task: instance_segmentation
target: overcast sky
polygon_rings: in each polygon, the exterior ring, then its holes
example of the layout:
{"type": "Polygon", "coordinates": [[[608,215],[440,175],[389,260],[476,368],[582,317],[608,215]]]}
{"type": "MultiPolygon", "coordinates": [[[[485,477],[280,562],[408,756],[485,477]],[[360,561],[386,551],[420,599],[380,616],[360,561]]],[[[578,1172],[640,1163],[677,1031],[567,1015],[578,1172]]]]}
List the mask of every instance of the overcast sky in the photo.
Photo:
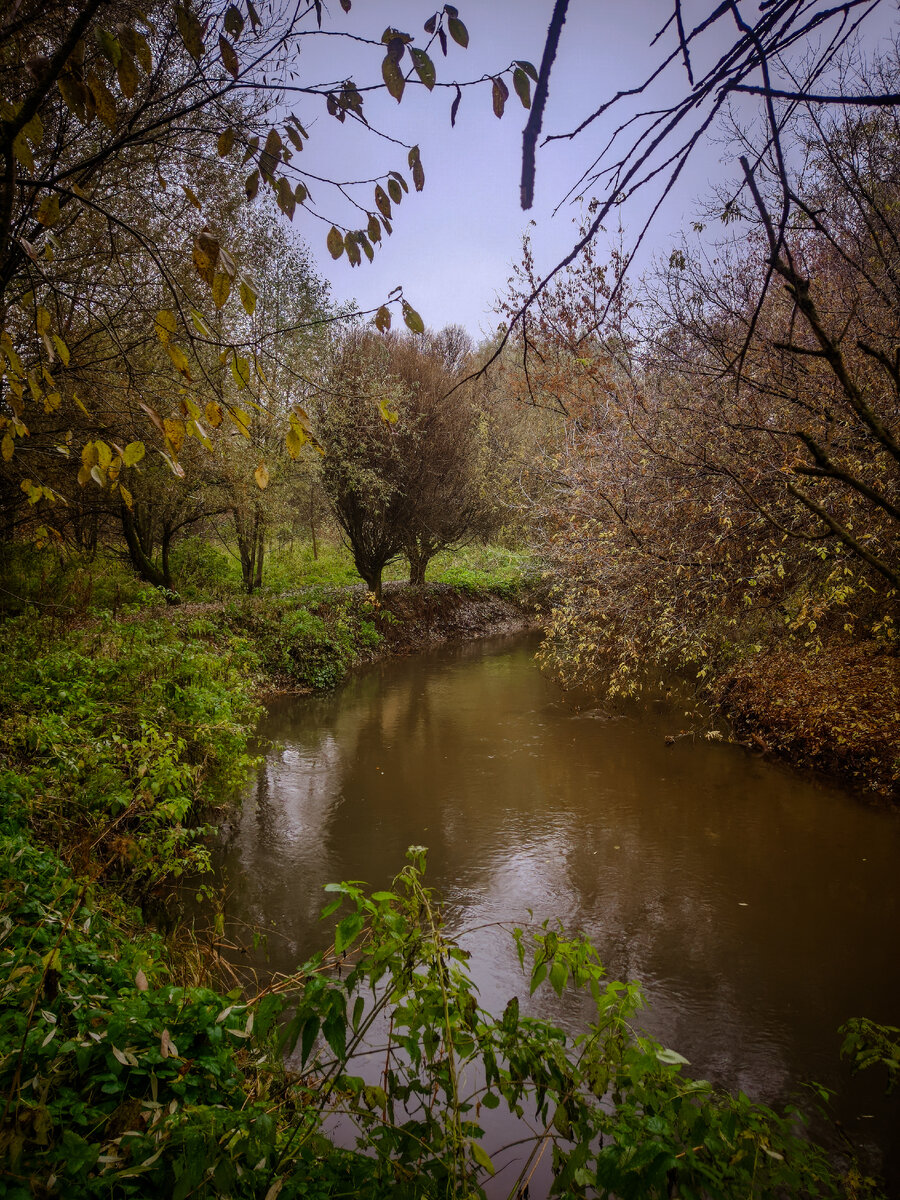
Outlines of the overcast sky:
{"type": "MultiPolygon", "coordinates": [[[[327,228],[298,210],[295,222],[338,301],[354,299],[364,308],[380,303],[390,288],[402,283],[408,298],[431,328],[459,322],[478,338],[496,327],[495,303],[520,253],[522,237],[530,222],[539,267],[552,267],[572,244],[580,205],[567,204],[551,214],[610,135],[611,124],[598,122],[576,140],[556,142],[539,153],[535,207],[526,215],[519,206],[522,132],[528,114],[512,91],[502,121],[493,116],[490,82],[464,89],[455,129],[450,126],[451,89],[408,86],[400,106],[385,93],[367,94],[365,106],[370,122],[405,142],[419,144],[426,177],[424,192],[406,196],[395,213],[394,233],[378,248],[374,263],[351,268],[345,257],[334,263],[323,244],[327,228]]],[[[543,134],[567,132],[616,90],[636,85],[660,55],[648,45],[671,10],[671,0],[573,0],[553,72],[543,134]]],[[[527,59],[539,67],[552,0],[498,0],[462,3],[457,6],[471,37],[467,51],[451,43],[448,59],[434,53],[439,82],[468,81],[506,68],[513,59],[527,59]]],[[[409,175],[405,149],[336,122],[316,107],[295,109],[312,135],[301,166],[327,178],[367,179],[394,167],[409,175]]],[[[672,239],[696,216],[697,204],[727,174],[724,146],[711,140],[700,151],[658,220],[647,252],[671,249],[672,239]]],[[[305,83],[353,76],[357,86],[380,81],[380,50],[313,37],[304,43],[297,70],[305,83]]],[[[329,27],[378,38],[388,24],[412,35],[421,48],[428,38],[421,27],[434,8],[417,0],[357,0],[348,16],[331,0],[329,27]]],[[[657,89],[654,100],[671,99],[684,84],[684,73],[674,68],[657,89]]],[[[884,37],[898,6],[891,0],[877,14],[871,37],[884,37]]],[[[645,206],[636,204],[622,209],[626,240],[636,230],[645,206]]],[[[705,0],[684,0],[687,22],[709,7],[705,0]]],[[[312,195],[323,211],[330,211],[321,185],[312,195]]],[[[751,17],[757,4],[743,3],[751,17]]]]}

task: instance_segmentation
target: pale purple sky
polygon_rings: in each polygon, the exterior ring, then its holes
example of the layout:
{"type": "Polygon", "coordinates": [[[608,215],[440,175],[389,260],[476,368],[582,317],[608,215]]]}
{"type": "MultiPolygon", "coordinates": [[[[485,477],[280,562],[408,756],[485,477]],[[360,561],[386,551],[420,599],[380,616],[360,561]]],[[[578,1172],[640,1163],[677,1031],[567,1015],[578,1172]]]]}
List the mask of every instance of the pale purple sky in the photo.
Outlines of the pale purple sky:
{"type": "MultiPolygon", "coordinates": [[[[425,191],[407,195],[395,213],[394,232],[377,250],[374,263],[351,268],[345,256],[334,263],[323,244],[328,227],[298,209],[294,225],[307,242],[337,301],[355,299],[362,308],[377,304],[399,283],[428,326],[462,323],[476,338],[495,328],[498,318],[492,309],[520,253],[522,236],[530,223],[538,265],[548,269],[572,245],[579,206],[569,204],[550,215],[610,135],[611,123],[598,122],[573,142],[557,142],[539,153],[535,206],[527,215],[519,206],[521,135],[528,114],[512,91],[502,121],[492,113],[490,83],[464,89],[455,129],[449,126],[453,90],[409,85],[400,105],[384,93],[367,95],[365,106],[370,122],[403,141],[419,144],[426,176],[425,191]]],[[[671,0],[572,0],[553,73],[542,134],[565,132],[619,88],[634,86],[658,59],[660,49],[649,50],[650,40],[671,11],[671,0]]],[[[505,68],[514,59],[527,59],[539,67],[552,0],[500,0],[463,3],[457,6],[471,37],[467,51],[451,43],[449,58],[433,53],[439,82],[465,81],[505,68]]],[[[297,165],[323,176],[363,180],[395,167],[409,177],[405,150],[326,117],[322,105],[295,109],[312,136],[297,165]]],[[[658,219],[643,260],[656,249],[668,253],[672,240],[695,217],[698,203],[725,174],[722,146],[711,141],[702,147],[658,219]]],[[[421,26],[435,8],[425,0],[357,0],[348,16],[331,0],[329,26],[378,39],[388,24],[413,35],[420,48],[427,41],[421,26]]],[[[343,78],[352,71],[357,86],[380,81],[380,50],[314,37],[305,41],[297,67],[304,83],[343,78]]],[[[685,85],[683,72],[675,67],[655,91],[654,101],[666,100],[685,85]]],[[[620,209],[627,241],[646,209],[644,201],[620,209]]],[[[897,13],[891,2],[876,14],[872,36],[883,37],[897,13]]],[[[706,0],[683,0],[687,24],[710,9],[706,0]]],[[[324,211],[337,212],[322,186],[313,184],[313,197],[324,211]]],[[[756,4],[744,1],[748,17],[756,13],[756,4]]],[[[717,50],[722,34],[707,49],[717,50]]]]}

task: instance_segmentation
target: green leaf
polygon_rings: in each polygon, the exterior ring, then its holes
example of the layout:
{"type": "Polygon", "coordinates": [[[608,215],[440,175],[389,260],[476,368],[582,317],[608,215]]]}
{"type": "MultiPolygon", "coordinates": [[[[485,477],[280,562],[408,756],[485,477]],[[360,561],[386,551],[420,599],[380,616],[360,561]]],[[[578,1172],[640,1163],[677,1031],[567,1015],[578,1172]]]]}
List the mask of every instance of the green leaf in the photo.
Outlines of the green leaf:
{"type": "Polygon", "coordinates": [[[120,44],[113,34],[105,29],[98,27],[95,31],[96,39],[103,54],[114,68],[118,68],[122,55],[122,49],[120,44]]]}
{"type": "Polygon", "coordinates": [[[436,81],[436,70],[432,61],[426,52],[410,46],[410,52],[415,70],[423,85],[430,91],[434,88],[436,81]]]}
{"type": "Polygon", "coordinates": [[[422,191],[424,187],[425,177],[420,158],[420,154],[418,145],[411,147],[408,156],[408,160],[412,175],[413,181],[416,191],[422,191]]]}
{"type": "Polygon", "coordinates": [[[391,199],[395,204],[399,204],[402,199],[402,190],[397,180],[393,178],[390,178],[387,185],[389,194],[391,199]]]}
{"type": "Polygon", "coordinates": [[[389,93],[400,103],[403,92],[405,88],[405,80],[401,69],[395,58],[389,53],[385,57],[382,63],[382,76],[389,93]]]}
{"type": "Polygon", "coordinates": [[[495,1169],[491,1159],[479,1142],[471,1141],[470,1144],[473,1157],[478,1164],[492,1176],[495,1174],[495,1169]]]}
{"type": "Polygon", "coordinates": [[[405,323],[410,330],[415,333],[420,334],[424,333],[425,326],[421,316],[405,300],[402,302],[403,318],[405,323]]]}
{"type": "Polygon", "coordinates": [[[386,220],[390,220],[392,213],[390,201],[387,194],[381,185],[377,185],[375,189],[375,202],[378,209],[381,214],[386,220]]]}
{"type": "Polygon", "coordinates": [[[348,259],[351,265],[355,267],[359,265],[361,261],[361,257],[360,248],[355,233],[351,231],[345,236],[344,243],[348,259]]]}
{"type": "Polygon", "coordinates": [[[526,60],[516,60],[516,66],[524,71],[534,82],[538,82],[538,72],[531,62],[526,60]]]}
{"type": "Polygon", "coordinates": [[[204,46],[202,36],[202,25],[198,18],[187,5],[178,4],[175,9],[177,26],[184,45],[193,59],[198,62],[204,52],[204,46]]]}
{"type": "Polygon", "coordinates": [[[320,1021],[318,1017],[313,1015],[307,1018],[303,1025],[301,1035],[301,1063],[305,1064],[308,1058],[320,1028],[320,1021]]]}
{"type": "Polygon", "coordinates": [[[230,42],[221,34],[218,40],[219,49],[222,62],[228,72],[236,79],[239,74],[239,64],[236,52],[230,42]]]}
{"type": "Polygon", "coordinates": [[[238,8],[232,3],[226,11],[224,21],[224,29],[236,40],[239,38],[244,26],[244,19],[238,8]]]}
{"type": "Polygon", "coordinates": [[[463,48],[467,48],[469,41],[469,36],[466,27],[458,17],[450,15],[448,19],[448,30],[452,39],[463,48]]]}
{"type": "Polygon", "coordinates": [[[509,1034],[515,1033],[519,1020],[519,1002],[517,997],[513,996],[509,1001],[504,1011],[501,1023],[503,1031],[509,1034]]]}
{"type": "Polygon", "coordinates": [[[296,200],[290,182],[286,177],[282,176],[278,181],[276,189],[276,200],[281,211],[292,220],[296,209],[296,200]]]}
{"type": "Polygon", "coordinates": [[[513,83],[514,89],[522,104],[527,110],[531,107],[530,81],[528,76],[522,68],[517,66],[513,74],[513,83]]]}
{"type": "Polygon", "coordinates": [[[327,247],[333,259],[339,259],[345,248],[344,239],[339,230],[334,226],[332,226],[326,238],[327,247]]]}
{"type": "Polygon", "coordinates": [[[338,924],[335,933],[335,950],[339,955],[354,942],[363,928],[365,923],[364,915],[359,912],[352,912],[338,924]]]}
{"type": "Polygon", "coordinates": [[[339,1059],[343,1059],[346,1055],[346,1025],[343,1013],[333,1010],[325,1019],[322,1024],[322,1032],[328,1045],[339,1059]]]}
{"type": "Polygon", "coordinates": [[[389,310],[386,306],[382,305],[378,310],[374,318],[374,322],[379,331],[384,332],[388,331],[391,327],[391,314],[389,310]]]}
{"type": "Polygon", "coordinates": [[[661,1062],[674,1065],[690,1065],[689,1061],[679,1053],[671,1049],[663,1048],[656,1051],[656,1057],[661,1062]]]}
{"type": "Polygon", "coordinates": [[[360,1022],[365,1008],[365,1001],[363,996],[358,996],[354,1004],[351,1023],[354,1032],[358,1031],[360,1022]]]}

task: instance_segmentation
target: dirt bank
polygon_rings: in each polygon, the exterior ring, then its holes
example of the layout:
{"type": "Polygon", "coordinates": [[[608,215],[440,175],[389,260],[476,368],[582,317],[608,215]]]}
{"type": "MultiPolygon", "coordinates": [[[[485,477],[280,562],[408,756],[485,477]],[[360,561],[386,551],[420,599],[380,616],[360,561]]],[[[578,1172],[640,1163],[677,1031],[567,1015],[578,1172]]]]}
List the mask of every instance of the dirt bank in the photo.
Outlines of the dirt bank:
{"type": "Polygon", "coordinates": [[[377,623],[384,643],[372,656],[403,655],[437,644],[491,636],[538,627],[533,604],[526,598],[515,598],[488,591],[471,592],[445,584],[430,584],[420,588],[412,588],[402,583],[390,583],[385,585],[382,601],[382,619],[377,623]],[[383,614],[391,614],[387,620],[383,614]]]}
{"type": "Polygon", "coordinates": [[[790,645],[773,647],[733,669],[723,678],[717,699],[730,719],[737,737],[792,763],[827,771],[869,793],[900,802],[900,660],[886,645],[872,641],[853,643],[835,640],[809,650],[790,645]]]}

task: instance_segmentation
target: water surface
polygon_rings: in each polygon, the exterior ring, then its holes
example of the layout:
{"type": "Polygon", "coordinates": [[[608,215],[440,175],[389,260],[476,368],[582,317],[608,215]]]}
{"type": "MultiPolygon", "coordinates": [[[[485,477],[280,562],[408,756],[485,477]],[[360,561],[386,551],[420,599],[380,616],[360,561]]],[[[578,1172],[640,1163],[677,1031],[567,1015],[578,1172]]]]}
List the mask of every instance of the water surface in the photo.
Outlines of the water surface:
{"type": "MultiPolygon", "coordinates": [[[[686,724],[683,712],[671,704],[615,717],[583,694],[567,695],[533,665],[534,639],[520,636],[378,665],[325,698],[282,698],[271,703],[260,734],[274,742],[245,800],[241,818],[220,853],[230,886],[229,916],[270,931],[265,969],[290,971],[326,939],[317,918],[327,881],[357,878],[383,888],[401,867],[409,844],[428,846],[428,880],[444,897],[452,928],[465,934],[483,1003],[499,1012],[512,994],[528,995],[508,935],[489,922],[552,918],[592,937],[611,976],[641,980],[649,1003],[643,1026],[690,1059],[693,1072],[767,1102],[780,1102],[811,1077],[840,1091],[838,1113],[848,1130],[867,1143],[898,1193],[897,1102],[885,1103],[879,1087],[852,1079],[838,1059],[838,1026],[854,1014],[900,1026],[900,818],[838,788],[753,757],[739,747],[688,739],[665,743],[686,724]]],[[[573,1029],[585,1018],[579,1001],[542,1000],[543,1012],[573,1029]]]]}

